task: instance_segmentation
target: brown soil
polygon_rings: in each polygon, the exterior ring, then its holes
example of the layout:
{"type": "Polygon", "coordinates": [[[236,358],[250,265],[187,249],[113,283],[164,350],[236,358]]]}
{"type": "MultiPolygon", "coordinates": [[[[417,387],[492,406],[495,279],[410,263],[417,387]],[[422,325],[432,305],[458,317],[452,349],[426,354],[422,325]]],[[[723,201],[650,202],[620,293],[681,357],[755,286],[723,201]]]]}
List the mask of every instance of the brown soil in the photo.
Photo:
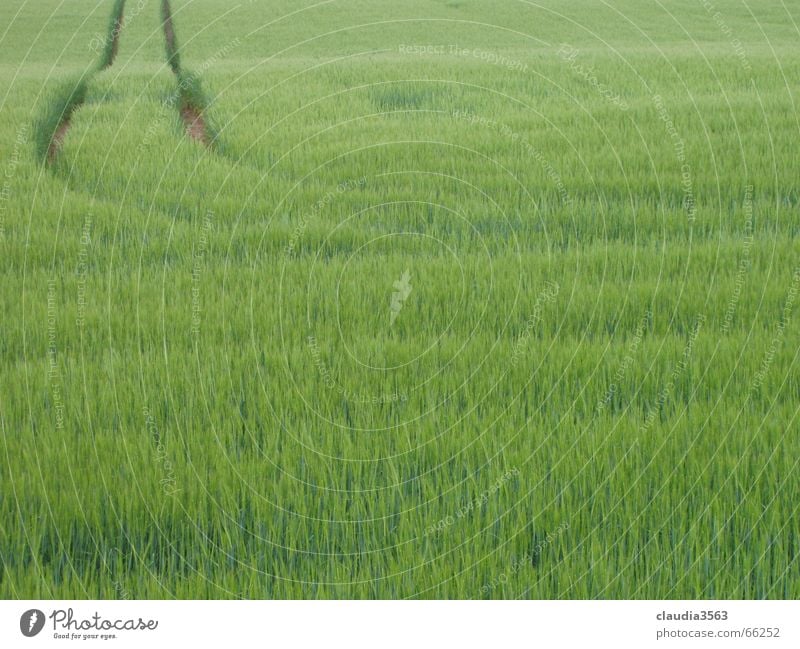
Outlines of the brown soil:
{"type": "Polygon", "coordinates": [[[206,146],[210,144],[206,128],[205,121],[201,112],[191,105],[183,104],[180,109],[180,114],[186,128],[187,135],[193,139],[200,142],[206,146]]]}
{"type": "Polygon", "coordinates": [[[69,129],[71,125],[71,120],[67,118],[59,124],[50,142],[47,153],[47,161],[52,164],[60,151],[69,129]]]}

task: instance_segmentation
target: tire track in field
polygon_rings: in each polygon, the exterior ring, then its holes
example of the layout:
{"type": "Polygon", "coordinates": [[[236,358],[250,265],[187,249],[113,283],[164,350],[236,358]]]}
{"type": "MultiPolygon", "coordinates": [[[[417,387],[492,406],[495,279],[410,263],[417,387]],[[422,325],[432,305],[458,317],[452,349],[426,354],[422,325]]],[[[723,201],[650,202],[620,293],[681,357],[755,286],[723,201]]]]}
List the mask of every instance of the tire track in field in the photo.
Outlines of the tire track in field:
{"type": "Polygon", "coordinates": [[[105,41],[105,45],[99,67],[99,70],[104,70],[112,66],[119,50],[119,38],[124,22],[124,16],[125,0],[115,0],[115,4],[112,13],[109,28],[109,33],[105,41]]]}
{"type": "Polygon", "coordinates": [[[56,160],[71,127],[73,116],[85,103],[89,85],[96,72],[102,71],[112,66],[119,49],[119,37],[124,21],[125,0],[115,0],[104,47],[101,53],[101,58],[95,70],[86,71],[77,81],[65,84],[35,126],[35,136],[37,152],[47,165],[52,165],[56,160]]]}
{"type": "Polygon", "coordinates": [[[85,102],[91,75],[87,73],[75,81],[66,83],[58,90],[54,99],[45,112],[39,119],[34,128],[37,153],[48,165],[52,165],[58,156],[71,126],[74,114],[85,102]]]}
{"type": "Polygon", "coordinates": [[[202,90],[199,77],[191,73],[185,72],[181,66],[179,49],[175,32],[174,21],[169,0],[162,0],[161,6],[162,22],[168,63],[179,83],[179,115],[184,125],[186,133],[190,138],[201,143],[208,148],[214,138],[211,137],[205,114],[209,105],[209,101],[202,90]]]}
{"type": "MultiPolygon", "coordinates": [[[[55,94],[54,98],[35,124],[35,138],[37,154],[48,166],[52,166],[57,159],[71,127],[75,113],[85,104],[89,86],[96,73],[106,70],[112,66],[119,51],[120,35],[124,25],[125,0],[115,0],[110,17],[107,33],[97,66],[74,81],[65,83],[55,94]]],[[[210,103],[202,89],[200,79],[197,75],[184,70],[181,65],[173,17],[169,0],[161,0],[161,14],[168,64],[178,80],[178,115],[189,138],[210,148],[215,138],[207,120],[207,110],[210,103]]]]}

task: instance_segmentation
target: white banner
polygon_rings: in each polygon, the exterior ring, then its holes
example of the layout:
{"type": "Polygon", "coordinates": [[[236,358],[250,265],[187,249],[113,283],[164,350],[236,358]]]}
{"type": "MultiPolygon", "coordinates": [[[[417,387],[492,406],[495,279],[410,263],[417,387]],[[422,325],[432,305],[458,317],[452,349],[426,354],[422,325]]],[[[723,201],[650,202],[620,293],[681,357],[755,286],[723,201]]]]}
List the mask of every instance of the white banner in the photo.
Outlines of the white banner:
{"type": "Polygon", "coordinates": [[[95,646],[150,648],[185,646],[359,648],[454,647],[463,648],[569,646],[596,647],[667,647],[671,646],[799,647],[798,623],[800,608],[798,602],[772,601],[266,601],[6,601],[0,602],[0,647],[95,646]]]}

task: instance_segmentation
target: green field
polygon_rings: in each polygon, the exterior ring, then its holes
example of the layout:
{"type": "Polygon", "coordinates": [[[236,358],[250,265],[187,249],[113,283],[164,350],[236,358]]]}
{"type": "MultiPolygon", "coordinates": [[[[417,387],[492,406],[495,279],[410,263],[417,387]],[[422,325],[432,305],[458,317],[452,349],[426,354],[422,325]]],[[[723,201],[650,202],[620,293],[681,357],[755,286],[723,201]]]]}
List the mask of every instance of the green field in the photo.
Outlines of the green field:
{"type": "Polygon", "coordinates": [[[4,0],[0,5],[0,430],[0,598],[800,598],[800,362],[800,155],[800,7],[790,2],[592,0],[340,0],[172,0],[176,47],[169,65],[158,0],[128,0],[115,59],[110,63],[114,1],[4,0]],[[190,137],[180,115],[190,105],[202,119],[201,138],[190,137]],[[66,116],[70,126],[51,155],[52,135],[66,116]]]}

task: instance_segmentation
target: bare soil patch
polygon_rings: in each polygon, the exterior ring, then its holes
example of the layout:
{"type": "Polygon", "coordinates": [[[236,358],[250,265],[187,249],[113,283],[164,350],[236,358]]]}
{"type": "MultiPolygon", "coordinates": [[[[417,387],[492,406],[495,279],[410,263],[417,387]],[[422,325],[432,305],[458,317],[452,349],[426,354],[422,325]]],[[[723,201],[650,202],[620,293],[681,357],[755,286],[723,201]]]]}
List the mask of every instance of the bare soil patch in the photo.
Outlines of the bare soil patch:
{"type": "Polygon", "coordinates": [[[52,164],[57,156],[62,147],[68,131],[71,126],[71,119],[67,118],[60,123],[52,137],[47,152],[47,159],[48,163],[52,164]]]}
{"type": "Polygon", "coordinates": [[[193,139],[207,146],[210,144],[205,122],[202,112],[196,108],[185,103],[181,105],[180,112],[181,117],[186,129],[187,135],[193,139]]]}

